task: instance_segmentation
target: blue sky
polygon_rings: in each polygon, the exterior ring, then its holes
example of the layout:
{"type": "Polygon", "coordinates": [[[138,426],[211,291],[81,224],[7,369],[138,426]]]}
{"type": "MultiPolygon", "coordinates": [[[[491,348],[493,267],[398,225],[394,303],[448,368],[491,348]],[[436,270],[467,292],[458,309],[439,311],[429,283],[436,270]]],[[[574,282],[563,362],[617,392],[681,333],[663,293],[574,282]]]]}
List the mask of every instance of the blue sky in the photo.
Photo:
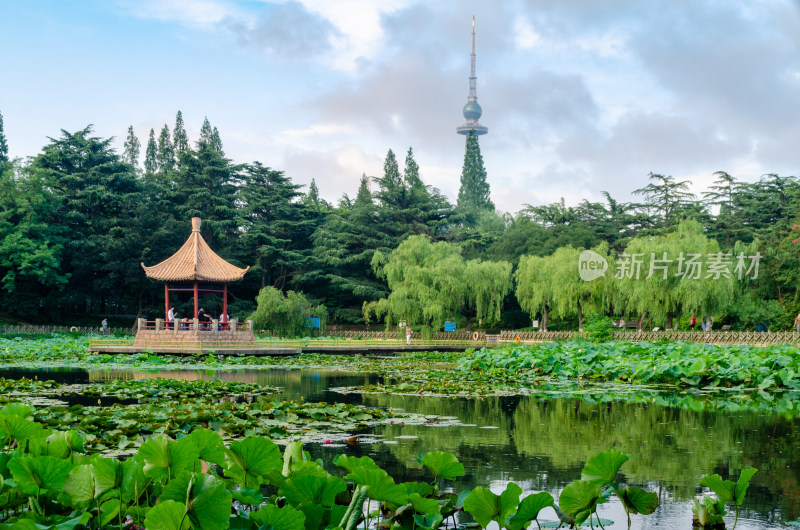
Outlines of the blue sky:
{"type": "Polygon", "coordinates": [[[0,47],[3,51],[0,104],[12,157],[33,156],[62,129],[76,131],[91,123],[99,137],[115,136],[120,147],[130,124],[144,144],[150,129],[174,124],[175,112],[181,110],[193,140],[205,116],[219,129],[227,155],[237,162],[261,161],[305,185],[315,178],[324,197],[332,201],[356,192],[360,175],[379,175],[389,147],[401,158],[413,146],[423,179],[454,200],[458,190],[464,138],[455,134],[468,91],[471,18],[476,14],[478,97],[489,134],[480,139],[493,199],[502,211],[516,212],[526,204],[602,199],[601,190],[625,201],[633,189],[644,186],[650,171],[692,181],[694,191],[703,191],[720,169],[749,182],[766,173],[800,175],[800,2],[796,0],[621,0],[441,1],[391,0],[241,1],[228,0],[56,0],[6,3],[0,8],[0,47]]]}

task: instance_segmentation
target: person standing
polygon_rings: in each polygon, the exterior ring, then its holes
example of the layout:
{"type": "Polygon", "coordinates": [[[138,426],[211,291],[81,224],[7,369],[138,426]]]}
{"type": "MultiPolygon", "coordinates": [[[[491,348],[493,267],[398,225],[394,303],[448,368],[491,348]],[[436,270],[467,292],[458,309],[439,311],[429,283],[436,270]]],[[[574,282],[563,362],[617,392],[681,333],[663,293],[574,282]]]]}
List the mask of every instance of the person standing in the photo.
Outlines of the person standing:
{"type": "Polygon", "coordinates": [[[412,331],[409,325],[406,325],[405,331],[406,333],[407,345],[410,345],[410,340],[412,335],[412,331]]]}
{"type": "Polygon", "coordinates": [[[694,315],[692,315],[689,322],[690,330],[693,331],[696,325],[696,316],[694,315]]]}
{"type": "Polygon", "coordinates": [[[175,319],[174,308],[175,307],[171,306],[168,311],[168,319],[167,319],[170,324],[168,324],[168,328],[172,328],[175,319]]]}
{"type": "Polygon", "coordinates": [[[107,318],[104,318],[101,323],[103,333],[107,333],[108,327],[108,323],[107,318]]]}
{"type": "Polygon", "coordinates": [[[799,312],[794,322],[795,328],[796,328],[796,332],[800,333],[800,314],[799,312]]]}

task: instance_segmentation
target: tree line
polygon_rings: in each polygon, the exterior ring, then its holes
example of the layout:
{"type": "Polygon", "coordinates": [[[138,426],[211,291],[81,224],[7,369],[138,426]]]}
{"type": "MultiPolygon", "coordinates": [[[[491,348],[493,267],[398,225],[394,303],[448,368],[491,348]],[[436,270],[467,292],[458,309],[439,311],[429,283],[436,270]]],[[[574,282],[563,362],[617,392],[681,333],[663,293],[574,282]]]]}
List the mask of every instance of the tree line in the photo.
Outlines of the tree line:
{"type": "MultiPolygon", "coordinates": [[[[154,264],[173,254],[189,235],[189,217],[202,217],[202,235],[219,254],[236,266],[252,266],[245,279],[231,286],[231,316],[251,314],[258,294],[265,287],[301,293],[315,306],[326,306],[330,323],[355,324],[412,314],[419,324],[438,325],[444,320],[515,327],[529,325],[531,317],[550,322],[551,327],[580,325],[588,313],[606,313],[633,319],[644,317],[663,325],[694,310],[748,325],[766,320],[786,326],[798,309],[798,211],[800,184],[796,178],[769,174],[754,182],[744,182],[722,171],[702,196],[690,194],[687,181],[651,173],[648,185],[633,192],[640,202],[621,202],[604,192],[604,201],[567,206],[564,201],[538,206],[527,205],[514,214],[494,210],[476,136],[468,136],[458,200],[452,205],[437,188],[426,184],[410,147],[401,162],[392,150],[387,151],[382,175],[362,176],[354,196],[344,193],[333,205],[321,198],[314,179],[306,191],[283,172],[261,162],[237,163],[226,157],[220,133],[205,119],[196,141],[191,142],[179,111],[174,124],[150,133],[144,147],[130,126],[121,153],[112,146],[113,139],[94,136],[91,126],[53,138],[34,157],[11,160],[0,114],[0,288],[4,291],[2,312],[30,320],[65,322],[101,314],[157,317],[163,310],[163,286],[146,279],[139,263],[154,264]],[[759,277],[727,282],[701,278],[710,287],[702,292],[683,278],[660,281],[617,278],[619,255],[627,250],[646,255],[680,251],[685,244],[684,253],[760,255],[759,277]],[[582,249],[596,249],[611,265],[605,277],[588,283],[578,278],[578,257],[582,249]],[[540,282],[535,270],[548,270],[549,285],[540,282]],[[429,294],[415,300],[417,289],[429,294]]],[[[212,297],[202,302],[213,312],[220,302],[212,297]]]]}

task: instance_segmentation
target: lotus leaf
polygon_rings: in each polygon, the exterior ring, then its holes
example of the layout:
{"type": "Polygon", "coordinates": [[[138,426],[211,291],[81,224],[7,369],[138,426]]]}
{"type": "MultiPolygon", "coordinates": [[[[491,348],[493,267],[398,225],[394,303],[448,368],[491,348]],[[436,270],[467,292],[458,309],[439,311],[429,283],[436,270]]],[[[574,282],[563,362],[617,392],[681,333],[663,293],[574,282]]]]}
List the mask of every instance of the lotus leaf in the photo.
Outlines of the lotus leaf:
{"type": "Polygon", "coordinates": [[[559,508],[569,517],[579,524],[586,520],[594,510],[601,498],[602,493],[599,487],[592,483],[583,480],[570,482],[562,491],[559,497],[559,508]]]}
{"type": "Polygon", "coordinates": [[[253,487],[261,483],[260,479],[270,474],[273,470],[282,468],[282,457],[278,446],[273,442],[263,437],[252,437],[241,441],[233,442],[225,454],[225,468],[226,474],[235,480],[238,485],[246,487],[253,487]]]}
{"type": "Polygon", "coordinates": [[[489,489],[484,487],[480,487],[473,489],[469,496],[464,500],[464,510],[470,513],[481,526],[486,528],[492,520],[503,526],[506,520],[516,509],[519,503],[519,497],[523,490],[516,484],[512,482],[508,484],[506,488],[499,496],[495,494],[489,489]]]}
{"type": "Polygon", "coordinates": [[[616,449],[608,449],[587,461],[584,467],[581,475],[581,479],[602,488],[612,483],[616,477],[621,466],[630,458],[630,454],[624,454],[616,449]]]}
{"type": "Polygon", "coordinates": [[[627,511],[634,514],[648,515],[654,512],[659,505],[658,495],[654,492],[647,492],[638,487],[629,487],[616,492],[627,511]]]}
{"type": "Polygon", "coordinates": [[[271,528],[274,530],[304,530],[305,526],[305,515],[304,513],[289,506],[279,507],[272,505],[268,505],[255,512],[250,514],[250,518],[259,524],[266,528],[271,528]]]}
{"type": "Polygon", "coordinates": [[[228,528],[228,522],[231,512],[232,496],[221,479],[212,475],[184,472],[166,485],[160,498],[161,502],[172,500],[185,505],[187,514],[193,527],[199,530],[222,530],[228,528]]]}
{"type": "Polygon", "coordinates": [[[367,492],[370,499],[381,501],[387,501],[397,505],[401,505],[407,503],[408,495],[404,486],[399,484],[395,484],[394,480],[383,470],[379,468],[360,467],[362,468],[357,468],[346,476],[346,479],[367,487],[367,492]]]}
{"type": "Polygon", "coordinates": [[[161,482],[167,482],[184,471],[191,470],[192,466],[199,456],[198,450],[191,440],[184,438],[177,442],[160,434],[149,439],[142,444],[139,451],[144,463],[143,471],[145,476],[161,482]]]}
{"type": "Polygon", "coordinates": [[[554,500],[551,494],[547,492],[540,492],[523,498],[515,514],[509,518],[506,526],[511,530],[520,530],[528,527],[531,521],[537,520],[541,510],[554,505],[554,500]]]}
{"type": "Polygon", "coordinates": [[[452,480],[458,477],[465,476],[464,467],[453,454],[440,451],[434,451],[418,457],[418,462],[429,469],[433,474],[436,479],[443,478],[448,480],[452,480]]]}
{"type": "Polygon", "coordinates": [[[289,504],[296,507],[307,504],[317,504],[326,507],[330,507],[335,503],[335,499],[338,494],[347,490],[347,484],[341,479],[333,476],[323,477],[311,475],[305,475],[298,477],[292,477],[286,480],[279,490],[279,495],[284,496],[289,504]]]}
{"type": "Polygon", "coordinates": [[[146,530],[188,530],[190,527],[190,521],[186,514],[186,506],[181,502],[171,500],[167,500],[161,502],[148,511],[144,521],[146,530]]]}
{"type": "Polygon", "coordinates": [[[8,467],[20,490],[24,493],[30,495],[38,495],[39,490],[45,490],[53,492],[57,492],[63,489],[65,481],[73,466],[70,462],[49,456],[41,456],[37,457],[20,457],[12,458],[8,463],[8,467]]]}

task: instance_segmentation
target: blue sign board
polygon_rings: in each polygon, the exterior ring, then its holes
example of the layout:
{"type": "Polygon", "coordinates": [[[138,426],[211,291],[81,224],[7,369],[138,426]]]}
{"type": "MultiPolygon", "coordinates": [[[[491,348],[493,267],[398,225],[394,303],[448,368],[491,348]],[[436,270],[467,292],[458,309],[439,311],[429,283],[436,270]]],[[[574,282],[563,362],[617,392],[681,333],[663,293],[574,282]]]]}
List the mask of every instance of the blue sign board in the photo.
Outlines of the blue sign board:
{"type": "Polygon", "coordinates": [[[321,326],[320,318],[316,317],[312,317],[314,318],[306,318],[306,327],[308,328],[312,328],[319,329],[321,326]]]}
{"type": "Polygon", "coordinates": [[[444,328],[445,332],[454,332],[456,329],[456,324],[455,322],[451,322],[447,321],[449,322],[445,322],[444,328]]]}

